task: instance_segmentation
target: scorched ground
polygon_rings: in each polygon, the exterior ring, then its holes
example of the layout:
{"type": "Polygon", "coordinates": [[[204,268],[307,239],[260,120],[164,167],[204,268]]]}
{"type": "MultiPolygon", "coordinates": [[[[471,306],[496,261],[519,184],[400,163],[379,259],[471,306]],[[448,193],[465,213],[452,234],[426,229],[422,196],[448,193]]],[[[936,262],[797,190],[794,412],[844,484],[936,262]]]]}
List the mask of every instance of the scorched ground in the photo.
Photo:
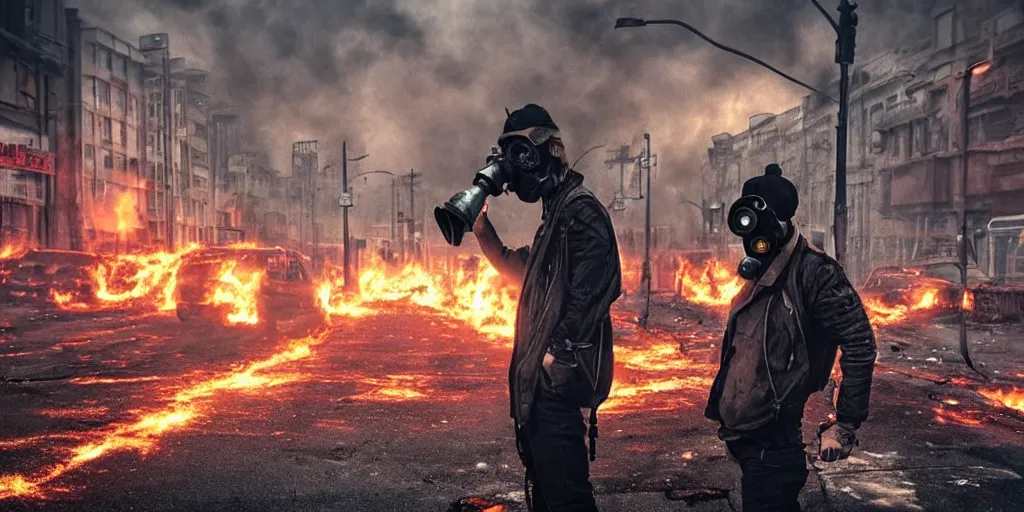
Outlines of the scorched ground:
{"type": "MultiPolygon", "coordinates": [[[[0,422],[0,508],[67,510],[445,510],[457,499],[476,495],[496,505],[490,510],[521,510],[521,474],[507,413],[506,374],[514,296],[488,268],[439,278],[415,268],[364,271],[358,296],[343,296],[336,280],[322,280],[315,291],[318,308],[279,323],[276,333],[247,325],[259,311],[239,302],[258,277],[225,264],[208,297],[226,302],[225,316],[201,322],[179,322],[166,291],[173,272],[154,277],[173,257],[142,262],[110,262],[105,274],[118,265],[150,270],[144,276],[123,270],[116,289],[95,287],[109,299],[52,296],[50,305],[10,301],[2,309],[0,422]]],[[[847,462],[816,466],[803,498],[808,510],[1014,510],[1024,497],[1024,431],[1022,395],[1024,342],[1019,325],[971,326],[972,351],[992,380],[983,383],[957,359],[955,327],[891,316],[876,321],[881,354],[870,419],[861,432],[861,446],[847,462]]],[[[601,409],[601,435],[593,475],[603,510],[682,510],[690,500],[701,510],[727,510],[738,505],[738,474],[701,412],[716,360],[723,310],[734,284],[710,267],[680,270],[681,300],[668,295],[656,298],[650,333],[633,327],[634,299],[626,297],[617,305],[617,371],[613,397],[601,409]]],[[[905,311],[923,308],[924,299],[908,299],[905,311]]],[[[807,417],[824,418],[824,406],[814,406],[807,417]]]]}

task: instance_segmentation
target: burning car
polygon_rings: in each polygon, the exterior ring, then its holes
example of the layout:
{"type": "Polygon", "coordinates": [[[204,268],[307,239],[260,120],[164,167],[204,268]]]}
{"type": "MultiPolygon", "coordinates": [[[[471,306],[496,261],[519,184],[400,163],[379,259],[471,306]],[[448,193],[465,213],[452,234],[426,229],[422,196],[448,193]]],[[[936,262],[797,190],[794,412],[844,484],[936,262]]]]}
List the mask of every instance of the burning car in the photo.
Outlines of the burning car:
{"type": "Polygon", "coordinates": [[[90,271],[101,263],[101,258],[94,254],[75,251],[40,249],[31,249],[19,258],[0,261],[0,300],[25,299],[47,300],[59,295],[86,298],[93,296],[93,282],[90,271]]]}
{"type": "Polygon", "coordinates": [[[177,316],[184,323],[197,318],[218,319],[232,325],[259,325],[271,331],[276,330],[277,321],[317,309],[316,289],[312,279],[310,259],[297,251],[279,248],[228,248],[199,249],[186,255],[178,273],[175,293],[177,316]]]}
{"type": "MultiPolygon", "coordinates": [[[[889,266],[876,268],[871,272],[861,288],[862,298],[874,323],[884,324],[910,317],[925,319],[941,318],[957,314],[963,303],[958,262],[948,258],[916,261],[910,267],[889,266]]],[[[990,282],[974,263],[968,263],[968,289],[975,289],[990,282]]]]}

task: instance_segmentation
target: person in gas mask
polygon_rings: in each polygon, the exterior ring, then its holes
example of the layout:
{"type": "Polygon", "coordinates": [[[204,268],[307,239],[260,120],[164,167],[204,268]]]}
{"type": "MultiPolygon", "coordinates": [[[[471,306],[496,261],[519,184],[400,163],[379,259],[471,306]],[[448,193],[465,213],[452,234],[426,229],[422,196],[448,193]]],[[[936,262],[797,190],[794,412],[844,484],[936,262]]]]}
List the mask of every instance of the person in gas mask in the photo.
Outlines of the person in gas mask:
{"type": "Polygon", "coordinates": [[[856,431],[867,416],[876,348],[872,328],[858,295],[837,262],[802,237],[791,220],[799,204],[797,190],[775,163],[766,168],[765,175],[750,179],[743,185],[742,196],[730,209],[729,225],[734,234],[742,237],[746,254],[737,271],[747,281],[733,302],[722,344],[720,368],[712,386],[705,416],[720,423],[719,435],[742,470],[741,491],[744,511],[800,511],[798,496],[808,477],[801,424],[806,402],[812,393],[823,389],[829,380],[839,347],[842,376],[834,420],[819,426],[819,458],[829,462],[848,457],[857,442],[856,431]]]}
{"type": "Polygon", "coordinates": [[[583,186],[583,176],[570,168],[558,129],[545,108],[532,104],[508,114],[498,145],[508,164],[508,190],[527,203],[543,202],[542,221],[531,246],[511,250],[502,243],[483,208],[472,229],[487,260],[507,278],[522,284],[517,311],[513,353],[509,371],[509,390],[519,455],[526,468],[527,501],[533,511],[596,511],[589,471],[587,437],[590,443],[590,461],[595,456],[597,406],[608,396],[612,380],[612,327],[609,308],[621,291],[621,273],[615,236],[609,215],[599,200],[583,186]],[[590,408],[589,430],[581,411],[590,408]]]}

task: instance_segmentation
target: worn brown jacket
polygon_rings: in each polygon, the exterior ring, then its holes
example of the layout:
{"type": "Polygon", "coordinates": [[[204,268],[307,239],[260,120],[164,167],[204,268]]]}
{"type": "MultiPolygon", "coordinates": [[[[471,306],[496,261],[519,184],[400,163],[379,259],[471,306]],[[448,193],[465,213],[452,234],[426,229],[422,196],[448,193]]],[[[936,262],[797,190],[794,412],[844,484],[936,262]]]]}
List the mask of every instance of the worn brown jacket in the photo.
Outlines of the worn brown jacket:
{"type": "Polygon", "coordinates": [[[739,435],[779,421],[791,424],[801,419],[804,406],[810,394],[823,388],[828,381],[839,348],[843,349],[840,364],[843,376],[837,403],[837,420],[851,428],[856,428],[867,418],[871,384],[876,353],[874,334],[859,297],[837,262],[810,244],[796,232],[761,278],[747,284],[734,300],[722,345],[720,369],[712,387],[705,415],[721,423],[724,432],[739,435]]]}
{"type": "Polygon", "coordinates": [[[611,388],[613,360],[610,307],[620,294],[621,272],[614,232],[609,215],[598,199],[582,185],[583,176],[571,170],[552,198],[545,200],[543,222],[530,246],[513,250],[503,245],[491,229],[490,236],[478,237],[484,254],[502,274],[522,284],[517,312],[514,348],[509,370],[510,412],[518,426],[528,421],[536,390],[541,381],[543,356],[551,347],[556,359],[545,383],[563,393],[566,400],[582,407],[595,407],[606,399],[611,388]],[[588,343],[592,347],[571,352],[563,350],[567,339],[574,343],[588,343]]]}

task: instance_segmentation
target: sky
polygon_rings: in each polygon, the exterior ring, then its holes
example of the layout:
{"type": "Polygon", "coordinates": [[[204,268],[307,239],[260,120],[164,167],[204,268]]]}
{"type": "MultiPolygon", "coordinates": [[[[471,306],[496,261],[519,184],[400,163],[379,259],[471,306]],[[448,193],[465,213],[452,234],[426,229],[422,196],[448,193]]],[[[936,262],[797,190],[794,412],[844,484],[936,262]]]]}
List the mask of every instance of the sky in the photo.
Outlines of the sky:
{"type": "MultiPolygon", "coordinates": [[[[506,113],[531,102],[545,106],[560,127],[572,161],[592,145],[608,145],[587,155],[578,166],[589,188],[607,201],[618,186],[618,171],[603,164],[611,149],[629,143],[637,154],[645,131],[650,133],[659,168],[654,201],[672,206],[654,209],[656,223],[701,226],[696,209],[679,205],[680,197],[700,203],[701,163],[713,134],[744,131],[751,115],[782,112],[797,105],[806,91],[757,66],[714,48],[677,26],[658,26],[613,30],[615,17],[668,18],[684,20],[720,42],[751,53],[816,87],[824,87],[839,74],[833,59],[835,33],[809,0],[626,1],[610,0],[68,0],[87,21],[133,42],[143,33],[168,32],[173,53],[210,72],[216,98],[243,108],[247,149],[267,151],[280,171],[288,172],[292,141],[316,139],[327,149],[320,162],[336,159],[341,140],[347,140],[351,151],[370,154],[359,169],[423,172],[422,204],[438,204],[471,181],[500,132],[506,113]]],[[[858,60],[929,36],[930,15],[938,0],[863,0],[859,2],[858,60]]],[[[540,209],[508,197],[496,198],[490,209],[497,225],[515,241],[525,243],[537,225],[521,219],[539,219],[540,209]]],[[[838,2],[822,1],[832,13],[838,2]]],[[[390,183],[381,179],[383,199],[390,183]]]]}

